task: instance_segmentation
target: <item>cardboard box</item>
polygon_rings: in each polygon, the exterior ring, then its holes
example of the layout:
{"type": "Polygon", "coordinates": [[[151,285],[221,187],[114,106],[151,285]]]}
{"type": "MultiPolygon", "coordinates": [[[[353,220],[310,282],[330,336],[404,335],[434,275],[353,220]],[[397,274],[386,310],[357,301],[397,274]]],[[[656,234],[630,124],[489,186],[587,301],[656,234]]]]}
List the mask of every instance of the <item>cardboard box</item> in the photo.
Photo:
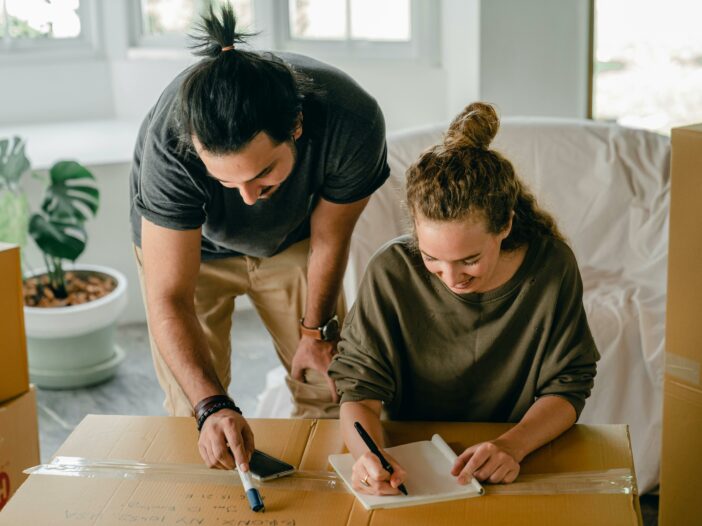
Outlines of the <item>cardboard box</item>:
{"type": "Polygon", "coordinates": [[[28,477],[22,471],[40,462],[35,390],[33,387],[30,391],[12,400],[0,405],[0,511],[5,506],[9,499],[28,477]]]}
{"type": "MultiPolygon", "coordinates": [[[[118,477],[72,477],[32,474],[0,516],[0,526],[30,524],[34,526],[148,524],[304,526],[400,524],[404,526],[417,524],[564,525],[573,526],[598,524],[635,526],[640,523],[636,492],[625,494],[602,494],[592,491],[581,494],[487,496],[402,509],[366,511],[351,494],[340,488],[326,491],[275,487],[273,481],[262,488],[266,511],[262,515],[251,512],[235,473],[217,472],[217,477],[231,477],[231,484],[209,482],[194,474],[204,470],[197,448],[197,433],[192,419],[173,417],[115,417],[90,415],[81,423],[57,452],[57,456],[147,463],[160,466],[154,473],[167,473],[162,477],[128,479],[114,466],[118,477]]],[[[558,474],[574,472],[599,472],[620,468],[633,475],[633,463],[626,426],[579,426],[527,458],[522,465],[524,474],[558,474]]],[[[287,420],[249,420],[255,432],[257,447],[311,474],[327,471],[327,455],[344,451],[337,421],[287,420]]],[[[509,426],[500,424],[428,423],[408,423],[392,422],[386,424],[390,440],[397,443],[427,438],[438,431],[456,449],[499,435],[509,426]]],[[[277,481],[283,484],[310,482],[302,477],[277,481]]]]}
{"type": "Polygon", "coordinates": [[[24,323],[22,284],[19,247],[4,243],[0,243],[0,297],[0,402],[12,399],[29,390],[29,380],[24,323]]]}
{"type": "Polygon", "coordinates": [[[699,317],[702,312],[702,273],[699,268],[702,254],[702,144],[702,125],[672,129],[670,226],[666,323],[666,373],[664,383],[663,424],[660,489],[659,525],[664,526],[702,524],[702,501],[698,484],[702,466],[702,378],[700,374],[702,359],[702,334],[699,317]]]}

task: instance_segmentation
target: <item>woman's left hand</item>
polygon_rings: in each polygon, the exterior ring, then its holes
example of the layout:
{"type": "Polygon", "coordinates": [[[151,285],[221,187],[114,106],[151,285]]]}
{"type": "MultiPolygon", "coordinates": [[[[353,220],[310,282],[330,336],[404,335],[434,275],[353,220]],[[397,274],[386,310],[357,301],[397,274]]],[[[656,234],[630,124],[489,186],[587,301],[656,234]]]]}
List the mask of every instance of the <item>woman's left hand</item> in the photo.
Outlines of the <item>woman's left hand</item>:
{"type": "Polygon", "coordinates": [[[516,454],[498,440],[476,444],[466,449],[457,459],[451,471],[452,475],[457,476],[459,484],[468,484],[473,476],[480,481],[488,481],[492,483],[512,483],[517,477],[520,470],[520,465],[516,454]]]}

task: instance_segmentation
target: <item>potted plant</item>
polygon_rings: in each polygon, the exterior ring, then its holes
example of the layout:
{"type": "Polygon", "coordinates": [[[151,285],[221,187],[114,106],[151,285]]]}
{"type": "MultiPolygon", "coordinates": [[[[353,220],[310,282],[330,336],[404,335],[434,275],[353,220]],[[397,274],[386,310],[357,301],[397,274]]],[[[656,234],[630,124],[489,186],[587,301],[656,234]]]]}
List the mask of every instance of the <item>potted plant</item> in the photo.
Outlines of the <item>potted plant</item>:
{"type": "MultiPolygon", "coordinates": [[[[50,168],[40,209],[21,222],[42,253],[44,268],[24,273],[25,319],[30,376],[34,384],[50,388],[74,388],[98,383],[111,377],[125,354],[114,342],[115,323],[126,305],[126,278],[116,270],[96,265],[75,264],[76,259],[84,252],[88,236],[84,226],[86,220],[98,212],[100,195],[93,176],[85,167],[74,161],[59,161],[50,168]]],[[[24,144],[16,138],[12,142],[0,140],[0,180],[11,181],[14,186],[14,195],[22,194],[21,200],[27,201],[23,192],[19,192],[19,181],[23,173],[29,171],[30,164],[24,152],[24,144]]],[[[11,207],[0,208],[0,226],[7,217],[11,207]]],[[[8,240],[23,244],[15,232],[8,240]]],[[[13,207],[28,210],[21,204],[13,207]]]]}

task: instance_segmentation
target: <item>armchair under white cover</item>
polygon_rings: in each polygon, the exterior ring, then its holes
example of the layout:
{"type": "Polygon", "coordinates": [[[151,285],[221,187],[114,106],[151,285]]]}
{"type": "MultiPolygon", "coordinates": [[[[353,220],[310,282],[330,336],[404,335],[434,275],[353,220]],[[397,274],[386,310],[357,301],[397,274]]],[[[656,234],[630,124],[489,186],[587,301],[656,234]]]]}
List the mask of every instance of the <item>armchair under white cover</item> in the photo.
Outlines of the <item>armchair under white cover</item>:
{"type": "MultiPolygon", "coordinates": [[[[592,332],[602,356],[593,392],[580,419],[584,423],[629,423],[640,492],[650,491],[658,484],[662,390],[669,191],[669,139],[650,132],[590,121],[532,118],[504,118],[493,146],[513,162],[516,171],[535,193],[541,205],[554,215],[576,254],[584,281],[584,302],[592,332]]],[[[407,219],[403,208],[405,171],[423,150],[440,141],[447,123],[392,134],[387,138],[391,177],[381,189],[373,195],[354,232],[345,286],[348,304],[352,303],[368,260],[383,243],[407,231],[407,219]]]]}

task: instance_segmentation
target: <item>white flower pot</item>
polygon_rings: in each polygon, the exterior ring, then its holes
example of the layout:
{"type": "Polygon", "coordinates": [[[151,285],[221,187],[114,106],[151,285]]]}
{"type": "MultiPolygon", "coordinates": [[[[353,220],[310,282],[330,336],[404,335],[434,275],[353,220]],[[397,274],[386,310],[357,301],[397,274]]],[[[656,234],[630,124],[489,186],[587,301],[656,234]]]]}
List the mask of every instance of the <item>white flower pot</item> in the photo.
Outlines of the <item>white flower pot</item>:
{"type": "MultiPolygon", "coordinates": [[[[24,307],[30,377],[32,382],[41,387],[61,389],[81,387],[98,383],[110,379],[124,358],[124,351],[114,344],[115,323],[125,308],[127,300],[127,282],[125,276],[116,270],[104,266],[78,264],[64,270],[77,272],[86,271],[108,275],[116,281],[117,287],[106,296],[80,305],[52,308],[24,307]]],[[[33,275],[45,274],[44,268],[33,275]]]]}

